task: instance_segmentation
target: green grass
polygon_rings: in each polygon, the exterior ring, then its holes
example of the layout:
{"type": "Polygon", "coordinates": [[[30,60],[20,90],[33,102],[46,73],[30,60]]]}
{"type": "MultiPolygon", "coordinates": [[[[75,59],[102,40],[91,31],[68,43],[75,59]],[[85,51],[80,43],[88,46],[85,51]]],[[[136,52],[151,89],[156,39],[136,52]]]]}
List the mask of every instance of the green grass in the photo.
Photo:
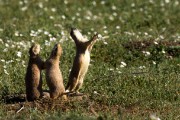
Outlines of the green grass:
{"type": "MultiPolygon", "coordinates": [[[[8,0],[0,0],[0,52],[1,50],[0,59],[0,119],[76,119],[128,119],[136,120],[143,119],[149,120],[149,114],[155,114],[165,120],[172,120],[180,119],[179,109],[180,101],[180,47],[180,9],[178,0],[173,0],[168,2],[168,0],[151,0],[147,1],[139,0],[130,0],[126,1],[122,0],[115,0],[105,1],[101,0],[86,2],[88,1],[62,0],[8,0]],[[96,31],[102,36],[92,49],[91,58],[91,63],[82,88],[81,92],[85,93],[89,96],[88,101],[80,101],[69,103],[64,103],[66,111],[60,108],[45,110],[41,110],[37,107],[26,106],[20,113],[16,113],[17,109],[9,109],[2,99],[2,96],[25,93],[24,79],[29,58],[28,51],[33,41],[41,44],[41,57],[46,60],[54,44],[60,42],[63,48],[63,53],[60,66],[62,71],[65,85],[67,84],[69,74],[75,54],[75,45],[70,37],[69,32],[71,27],[75,27],[81,30],[83,34],[90,38],[96,31]],[[91,103],[97,115],[90,110],[91,103]],[[158,44],[156,46],[155,40],[158,44]]],[[[43,88],[47,89],[45,82],[44,72],[43,75],[43,88]]]]}

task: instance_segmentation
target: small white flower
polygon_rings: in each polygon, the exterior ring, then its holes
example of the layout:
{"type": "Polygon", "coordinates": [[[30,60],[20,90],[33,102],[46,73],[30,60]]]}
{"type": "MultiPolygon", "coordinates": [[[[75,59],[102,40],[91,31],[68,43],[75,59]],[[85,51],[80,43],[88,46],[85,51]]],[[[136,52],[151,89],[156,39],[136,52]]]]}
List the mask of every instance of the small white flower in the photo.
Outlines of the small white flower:
{"type": "Polygon", "coordinates": [[[156,65],[156,62],[155,61],[151,62],[155,65],[156,65]]]}
{"type": "Polygon", "coordinates": [[[102,35],[100,34],[98,34],[98,38],[102,38],[102,35]]]}
{"type": "Polygon", "coordinates": [[[160,39],[164,39],[164,36],[160,35],[159,37],[160,39]]]}
{"type": "Polygon", "coordinates": [[[39,2],[38,6],[41,8],[43,8],[43,3],[41,2],[39,2]]]}
{"type": "Polygon", "coordinates": [[[174,5],[175,3],[175,6],[177,6],[179,5],[179,1],[175,1],[174,5]]]}
{"type": "Polygon", "coordinates": [[[120,67],[122,68],[128,65],[126,63],[122,61],[120,67]]]}
{"type": "Polygon", "coordinates": [[[44,31],[44,34],[47,35],[50,33],[48,31],[44,31]]]}
{"type": "Polygon", "coordinates": [[[25,6],[21,8],[21,11],[25,11],[29,8],[26,6],[25,6]]]}
{"type": "Polygon", "coordinates": [[[109,32],[106,30],[104,30],[104,33],[107,34],[109,32]]]}
{"type": "Polygon", "coordinates": [[[120,29],[120,26],[116,26],[116,29],[120,29]]]}
{"type": "Polygon", "coordinates": [[[94,94],[100,94],[96,91],[94,91],[94,94]]]}
{"type": "Polygon", "coordinates": [[[150,117],[151,120],[160,120],[160,118],[154,114],[151,114],[150,117]]]}
{"type": "Polygon", "coordinates": [[[109,71],[113,71],[114,69],[113,68],[109,68],[109,71]]]}
{"type": "Polygon", "coordinates": [[[102,42],[106,45],[108,44],[106,41],[102,42]]]}
{"type": "Polygon", "coordinates": [[[132,2],[131,7],[135,7],[135,3],[133,3],[132,2]]]}
{"type": "Polygon", "coordinates": [[[19,36],[19,32],[17,31],[15,31],[14,35],[17,36],[19,36]]]}
{"type": "Polygon", "coordinates": [[[171,1],[169,0],[165,0],[165,3],[169,3],[171,1]]]}
{"type": "Polygon", "coordinates": [[[96,5],[96,1],[93,1],[92,3],[95,7],[96,5]]]}
{"type": "Polygon", "coordinates": [[[141,51],[146,55],[144,56],[149,56],[151,53],[147,51],[141,51]]]}
{"type": "Polygon", "coordinates": [[[143,69],[147,67],[144,66],[140,66],[139,69],[143,69]]]}
{"type": "Polygon", "coordinates": [[[38,29],[38,33],[41,33],[42,31],[42,29],[38,29]]]}
{"type": "Polygon", "coordinates": [[[162,50],[162,53],[165,54],[166,53],[165,50],[162,50]]]}
{"type": "Polygon", "coordinates": [[[156,41],[153,42],[155,43],[153,44],[158,45],[158,42],[156,41]]]}
{"type": "Polygon", "coordinates": [[[9,44],[5,43],[5,47],[9,47],[9,44]]]}
{"type": "Polygon", "coordinates": [[[22,54],[19,50],[17,53],[18,58],[19,56],[20,58],[22,54]]]}
{"type": "Polygon", "coordinates": [[[7,52],[8,50],[6,47],[3,51],[3,52],[7,52]]]}
{"type": "Polygon", "coordinates": [[[50,38],[50,41],[56,41],[56,39],[57,38],[54,37],[50,38]]]}
{"type": "Polygon", "coordinates": [[[125,66],[128,65],[126,63],[122,61],[121,64],[125,66]]]}
{"type": "Polygon", "coordinates": [[[50,19],[54,19],[54,17],[52,16],[49,17],[50,19]]]}
{"type": "Polygon", "coordinates": [[[117,13],[115,12],[114,11],[113,16],[117,16],[117,13]]]}
{"type": "Polygon", "coordinates": [[[5,60],[3,59],[1,59],[1,62],[5,62],[5,60]]]}
{"type": "Polygon", "coordinates": [[[4,69],[4,73],[8,75],[9,75],[9,74],[6,69],[4,69]]]}
{"type": "Polygon", "coordinates": [[[113,16],[109,16],[109,18],[112,22],[114,19],[114,17],[113,16]]]}
{"type": "Polygon", "coordinates": [[[51,8],[52,13],[53,12],[56,12],[56,8],[51,8]]]}
{"type": "Polygon", "coordinates": [[[117,9],[115,5],[113,5],[112,8],[112,10],[116,10],[117,9]]]}
{"type": "Polygon", "coordinates": [[[101,4],[104,5],[105,3],[105,1],[101,1],[101,4]]]}
{"type": "Polygon", "coordinates": [[[63,15],[62,14],[62,19],[66,19],[67,18],[63,15]]]}
{"type": "Polygon", "coordinates": [[[148,35],[147,31],[146,33],[145,31],[144,35],[148,35]]]}

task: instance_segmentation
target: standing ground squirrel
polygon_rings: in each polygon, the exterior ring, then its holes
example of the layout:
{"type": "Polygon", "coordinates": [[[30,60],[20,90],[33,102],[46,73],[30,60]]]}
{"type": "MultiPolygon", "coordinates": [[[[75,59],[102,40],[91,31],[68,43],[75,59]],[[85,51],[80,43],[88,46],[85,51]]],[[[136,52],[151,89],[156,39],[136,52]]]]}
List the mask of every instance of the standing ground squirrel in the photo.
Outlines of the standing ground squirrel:
{"type": "Polygon", "coordinates": [[[26,90],[26,96],[28,101],[32,101],[37,99],[42,96],[42,81],[41,70],[42,70],[44,66],[44,62],[41,59],[39,55],[40,51],[40,45],[38,44],[33,44],[29,51],[30,56],[28,65],[26,74],[25,78],[26,90]]]}
{"type": "Polygon", "coordinates": [[[68,84],[67,84],[66,88],[66,92],[73,92],[78,93],[78,91],[82,85],[83,84],[83,80],[86,73],[87,72],[90,61],[90,53],[93,46],[96,41],[96,40],[98,36],[97,34],[93,36],[91,40],[88,41],[87,39],[82,36],[82,35],[77,29],[73,28],[72,27],[70,34],[76,45],[76,55],[74,61],[73,66],[70,73],[69,78],[68,84]]]}
{"type": "Polygon", "coordinates": [[[46,73],[46,81],[48,86],[50,90],[50,97],[53,99],[55,99],[59,97],[63,96],[64,99],[66,99],[66,95],[63,95],[64,92],[65,94],[65,89],[64,87],[62,74],[59,67],[59,60],[61,56],[62,52],[62,48],[61,48],[60,44],[56,44],[53,49],[50,56],[46,61],[45,63],[46,73]]]}

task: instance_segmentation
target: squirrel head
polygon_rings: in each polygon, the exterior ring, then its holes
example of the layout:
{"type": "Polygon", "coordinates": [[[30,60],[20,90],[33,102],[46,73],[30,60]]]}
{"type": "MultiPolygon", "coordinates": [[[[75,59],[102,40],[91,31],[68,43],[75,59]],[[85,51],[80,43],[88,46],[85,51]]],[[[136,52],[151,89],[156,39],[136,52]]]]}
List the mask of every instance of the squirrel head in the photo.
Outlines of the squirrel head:
{"type": "Polygon", "coordinates": [[[62,48],[60,44],[58,43],[57,45],[56,43],[51,53],[51,56],[55,57],[56,56],[61,56],[62,52],[62,48]]]}
{"type": "Polygon", "coordinates": [[[39,54],[40,52],[40,45],[36,43],[33,43],[33,44],[30,49],[29,52],[30,56],[35,56],[39,54]]]}
{"type": "Polygon", "coordinates": [[[71,30],[70,34],[74,41],[77,42],[75,41],[82,42],[87,42],[89,40],[83,36],[79,30],[75,28],[71,28],[71,30]]]}

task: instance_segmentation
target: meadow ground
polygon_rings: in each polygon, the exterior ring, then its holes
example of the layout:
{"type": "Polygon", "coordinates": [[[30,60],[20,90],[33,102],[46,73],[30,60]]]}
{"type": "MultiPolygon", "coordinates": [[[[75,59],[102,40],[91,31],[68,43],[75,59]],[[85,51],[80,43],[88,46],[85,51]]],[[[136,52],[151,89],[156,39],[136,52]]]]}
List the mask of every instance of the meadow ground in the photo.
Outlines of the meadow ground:
{"type": "MultiPolygon", "coordinates": [[[[180,43],[180,4],[178,0],[127,0],[99,0],[95,1],[57,0],[1,0],[0,3],[0,68],[0,119],[38,119],[42,120],[47,119],[98,119],[147,120],[154,115],[164,120],[176,120],[180,119],[180,43]],[[53,101],[44,99],[33,102],[27,102],[20,98],[20,94],[24,94],[25,90],[24,79],[29,56],[28,51],[33,42],[41,44],[41,57],[45,60],[49,55],[51,50],[55,43],[60,43],[63,48],[63,53],[60,65],[63,75],[65,85],[67,84],[69,72],[72,66],[73,59],[75,55],[75,46],[73,41],[70,37],[69,32],[71,27],[75,27],[81,30],[81,32],[89,38],[98,31],[100,38],[93,48],[91,55],[91,63],[81,91],[87,95],[80,100],[75,100],[65,101],[57,100],[53,101]],[[12,100],[17,97],[16,101],[12,100]]],[[[43,71],[43,89],[48,89],[45,80],[43,71]]]]}

